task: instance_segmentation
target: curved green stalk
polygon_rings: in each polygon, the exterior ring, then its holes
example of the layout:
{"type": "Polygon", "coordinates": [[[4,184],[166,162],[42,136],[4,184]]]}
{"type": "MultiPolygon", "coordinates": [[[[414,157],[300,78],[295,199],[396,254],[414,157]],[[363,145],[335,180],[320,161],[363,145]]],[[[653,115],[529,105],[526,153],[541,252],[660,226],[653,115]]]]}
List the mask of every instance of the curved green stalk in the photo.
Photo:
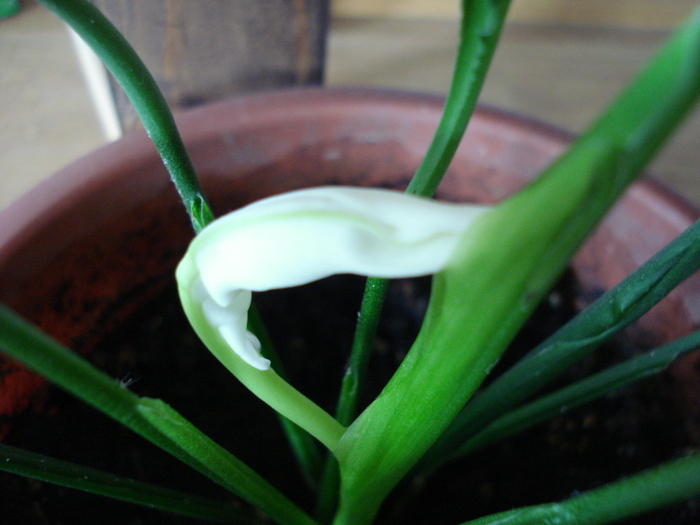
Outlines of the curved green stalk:
{"type": "Polygon", "coordinates": [[[388,286],[388,280],[379,278],[367,278],[364,294],[355,332],[350,356],[342,382],[341,391],[335,417],[342,425],[349,425],[357,415],[357,408],[362,390],[362,382],[365,375],[382,309],[388,286]]]}
{"type": "Polygon", "coordinates": [[[81,357],[40,332],[0,304],[0,337],[3,352],[36,371],[58,386],[106,414],[268,514],[274,519],[285,525],[315,525],[315,521],[246,465],[207,437],[165,403],[157,399],[141,398],[120,386],[119,382],[102,373],[81,357]]]}
{"type": "Polygon", "coordinates": [[[602,343],[634,322],[700,267],[700,219],[688,228],[634,272],[584,310],[473,398],[458,415],[445,432],[420,461],[417,469],[423,471],[431,469],[446,459],[461,445],[496,419],[535,393],[576,362],[592,352],[602,343]]]}
{"type": "Polygon", "coordinates": [[[492,58],[498,43],[510,0],[461,0],[461,11],[460,39],[452,81],[446,99],[442,116],[427,152],[407,188],[407,193],[423,196],[432,196],[447,170],[462,139],[468,123],[475,108],[492,58]]]}
{"type": "MultiPolygon", "coordinates": [[[[193,284],[199,277],[199,270],[195,262],[196,258],[192,252],[197,250],[191,246],[187,256],[181,261],[177,271],[178,286],[182,305],[187,317],[198,336],[213,355],[247,388],[260,399],[280,414],[305,430],[330,450],[335,449],[345,429],[329,414],[283,379],[273,368],[259,369],[245,361],[234,351],[218,329],[211,324],[199,297],[195,297],[193,284]]],[[[200,234],[195,241],[203,239],[200,234]]]]}
{"type": "Polygon", "coordinates": [[[204,520],[244,525],[254,525],[255,521],[240,509],[229,504],[142,482],[31,452],[0,443],[0,470],[39,480],[96,494],[172,513],[193,517],[204,520]]]}
{"type": "Polygon", "coordinates": [[[516,509],[466,522],[461,525],[602,525],[628,518],[692,497],[700,492],[700,454],[696,453],[663,464],[635,475],[590,491],[561,502],[516,509]]]}
{"type": "Polygon", "coordinates": [[[463,444],[450,459],[455,459],[504,438],[529,428],[539,423],[596,399],[600,398],[621,387],[663,371],[676,359],[700,347],[700,330],[689,335],[616,365],[533,401],[507,413],[490,424],[463,444]]]}
{"type": "Polygon", "coordinates": [[[685,115],[700,93],[700,7],[624,93],[573,147],[532,184],[480,218],[469,229],[454,266],[436,275],[426,319],[416,342],[383,392],[346,431],[336,454],[341,466],[341,503],[336,525],[369,523],[384,497],[438,438],[483,379],[542,296],[546,293],[581,242],[685,115]]]}
{"type": "Polygon", "coordinates": [[[213,219],[213,215],[199,183],[178,131],[173,117],[163,96],[154,79],[133,49],[119,32],[103,14],[87,0],[38,0],[74,29],[97,55],[119,83],[134,107],[145,129],[157,148],[186,208],[194,228],[198,232],[213,219]]]}

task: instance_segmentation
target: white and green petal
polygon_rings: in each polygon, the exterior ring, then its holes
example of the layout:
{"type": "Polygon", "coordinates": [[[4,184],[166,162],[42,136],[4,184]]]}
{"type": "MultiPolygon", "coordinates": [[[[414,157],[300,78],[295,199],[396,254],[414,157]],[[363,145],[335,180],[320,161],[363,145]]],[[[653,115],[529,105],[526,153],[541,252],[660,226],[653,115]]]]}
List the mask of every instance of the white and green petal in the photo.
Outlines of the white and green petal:
{"type": "Polygon", "coordinates": [[[205,320],[245,363],[260,370],[267,370],[271,363],[260,355],[260,343],[246,328],[251,292],[302,285],[331,275],[345,273],[388,278],[411,277],[436,273],[446,267],[459,239],[472,222],[485,211],[486,207],[442,203],[387,190],[343,187],[325,187],[297,191],[262,200],[218,219],[202,231],[192,243],[177,272],[183,302],[198,304],[205,320]]]}

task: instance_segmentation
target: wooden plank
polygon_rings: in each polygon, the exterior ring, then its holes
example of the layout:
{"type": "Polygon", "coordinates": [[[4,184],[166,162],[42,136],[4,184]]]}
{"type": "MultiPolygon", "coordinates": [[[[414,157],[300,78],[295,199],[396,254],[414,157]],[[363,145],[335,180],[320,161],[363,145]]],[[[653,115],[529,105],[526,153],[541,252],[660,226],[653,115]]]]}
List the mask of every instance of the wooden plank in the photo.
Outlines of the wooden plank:
{"type": "MultiPolygon", "coordinates": [[[[669,29],[683,20],[696,4],[696,0],[595,0],[514,0],[509,17],[510,23],[553,24],[607,27],[659,29],[669,29]]],[[[459,15],[459,0],[334,0],[332,14],[336,17],[428,19],[457,19],[459,15]]]]}
{"type": "MultiPolygon", "coordinates": [[[[154,75],[172,108],[179,109],[218,99],[230,94],[293,85],[318,84],[322,78],[328,0],[199,0],[151,0],[144,2],[133,0],[96,0],[95,2],[125,35],[154,75]]],[[[121,90],[115,87],[115,98],[124,129],[128,130],[137,125],[133,111],[121,90]]]]}

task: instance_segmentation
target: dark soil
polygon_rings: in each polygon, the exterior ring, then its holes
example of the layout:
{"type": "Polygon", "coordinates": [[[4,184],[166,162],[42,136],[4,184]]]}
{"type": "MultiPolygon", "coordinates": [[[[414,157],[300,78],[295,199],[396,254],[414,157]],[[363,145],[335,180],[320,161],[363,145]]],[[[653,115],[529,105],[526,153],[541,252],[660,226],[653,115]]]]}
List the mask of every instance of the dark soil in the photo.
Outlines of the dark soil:
{"type": "MultiPolygon", "coordinates": [[[[478,516],[519,506],[559,500],[679,455],[689,445],[673,412],[667,406],[665,379],[659,377],[557,418],[440,470],[432,479],[412,483],[403,495],[392,495],[380,519],[380,524],[456,524],[478,516]]],[[[173,287],[150,304],[129,324],[107,337],[91,356],[92,361],[139,395],[162,398],[195,424],[308,509],[312,507],[313,498],[294,464],[274,414],[244,389],[196,340],[182,313],[173,287]]],[[[41,412],[28,412],[6,441],[24,448],[134,478],[224,500],[232,499],[224,490],[100,414],[56,389],[51,389],[41,412]]],[[[304,287],[261,294],[256,300],[295,386],[331,412],[351,339],[364,280],[340,276],[304,287]]],[[[193,520],[0,473],[0,521],[1,525],[113,524],[128,525],[200,523],[193,520]]],[[[377,394],[408,349],[426,308],[429,280],[410,280],[393,282],[377,344],[366,402],[377,394]]],[[[571,315],[567,282],[556,294],[557,299],[543,306],[503,360],[511,362],[571,315]]],[[[696,500],[626,522],[631,525],[688,525],[700,523],[700,503],[696,500]]],[[[576,377],[620,358],[609,347],[583,363],[567,377],[576,377]]]]}

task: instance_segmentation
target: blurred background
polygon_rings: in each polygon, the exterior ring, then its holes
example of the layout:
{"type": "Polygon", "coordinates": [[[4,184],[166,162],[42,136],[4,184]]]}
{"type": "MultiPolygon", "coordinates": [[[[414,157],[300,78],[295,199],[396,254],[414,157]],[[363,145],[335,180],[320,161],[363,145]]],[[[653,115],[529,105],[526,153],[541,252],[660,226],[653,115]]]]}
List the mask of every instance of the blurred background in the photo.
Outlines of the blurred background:
{"type": "MultiPolygon", "coordinates": [[[[514,0],[507,24],[481,99],[486,104],[501,107],[554,125],[578,133],[602,109],[677,24],[687,16],[697,2],[693,0],[514,0]]],[[[19,13],[0,22],[0,209],[56,170],[108,141],[92,101],[67,28],[43,7],[25,0],[19,13]]],[[[331,0],[324,79],[327,86],[372,86],[444,94],[448,88],[458,33],[459,0],[331,0]]],[[[700,113],[696,111],[648,171],[700,205],[700,113]]]]}

